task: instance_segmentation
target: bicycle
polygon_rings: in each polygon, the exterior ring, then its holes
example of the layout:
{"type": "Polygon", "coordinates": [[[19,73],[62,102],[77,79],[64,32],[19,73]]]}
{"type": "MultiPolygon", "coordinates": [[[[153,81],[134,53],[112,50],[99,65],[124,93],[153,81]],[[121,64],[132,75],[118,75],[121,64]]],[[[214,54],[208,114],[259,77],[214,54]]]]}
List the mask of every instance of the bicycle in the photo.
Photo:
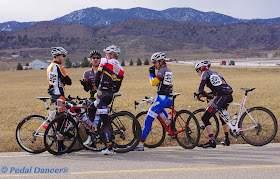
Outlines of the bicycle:
{"type": "MultiPolygon", "coordinates": [[[[278,129],[277,119],[274,115],[269,109],[262,107],[253,107],[248,109],[244,106],[249,92],[250,92],[257,88],[241,88],[241,90],[246,90],[241,104],[232,102],[233,103],[229,103],[229,106],[236,106],[240,107],[238,115],[236,115],[236,122],[230,122],[226,117],[220,109],[217,114],[226,122],[230,129],[232,134],[235,138],[236,143],[240,134],[245,142],[254,146],[262,146],[267,144],[271,142],[275,137],[277,133],[278,129]]],[[[198,94],[194,94],[199,101],[204,101],[199,99],[198,94]]]]}
{"type": "MultiPolygon", "coordinates": [[[[79,129],[77,128],[77,124],[82,124],[85,128],[91,135],[93,144],[89,146],[87,145],[83,145],[88,149],[94,151],[98,151],[102,150],[106,148],[105,140],[105,136],[102,135],[102,122],[99,122],[98,126],[95,129],[87,124],[82,117],[89,109],[95,109],[88,106],[92,105],[92,99],[86,99],[83,104],[75,105],[71,104],[66,101],[66,105],[67,111],[65,115],[57,118],[52,121],[48,126],[45,132],[44,142],[46,147],[49,152],[55,155],[60,155],[68,151],[58,151],[54,145],[49,145],[51,141],[57,142],[57,136],[56,138],[58,132],[63,135],[67,132],[69,128],[73,128],[74,133],[71,134],[83,144],[79,133],[79,129]],[[63,127],[57,130],[56,122],[59,120],[63,120],[63,127]]],[[[141,135],[141,127],[134,115],[127,111],[113,112],[113,106],[114,100],[116,96],[121,96],[121,94],[114,94],[112,102],[110,108],[110,112],[112,112],[109,116],[111,121],[112,129],[112,133],[113,147],[114,151],[118,153],[122,153],[127,152],[135,148],[140,141],[141,135]]],[[[74,144],[76,140],[73,140],[71,145],[67,146],[69,152],[74,144]]]]}
{"type": "MultiPolygon", "coordinates": [[[[55,118],[56,114],[56,110],[51,110],[47,101],[51,99],[50,97],[35,97],[43,102],[44,102],[47,112],[47,116],[36,115],[32,115],[28,116],[21,120],[17,126],[16,131],[16,138],[17,142],[22,149],[30,153],[37,154],[41,153],[45,151],[46,151],[43,138],[44,136],[45,130],[49,123],[55,118]]],[[[74,151],[78,151],[84,149],[84,148],[81,144],[77,144],[72,150],[74,151]]],[[[54,103],[50,102],[50,105],[55,105],[54,103]]],[[[67,97],[70,98],[70,96],[67,97]]]]}
{"type": "MultiPolygon", "coordinates": [[[[176,111],[174,107],[175,100],[179,93],[172,93],[173,101],[173,105],[170,107],[171,111],[170,113],[171,117],[169,125],[165,123],[163,118],[159,114],[152,124],[151,130],[144,143],[144,146],[150,148],[155,148],[160,146],[164,142],[166,135],[166,131],[172,139],[176,139],[179,145],[186,149],[192,149],[197,146],[200,136],[199,124],[196,118],[191,111],[185,110],[176,111]]],[[[136,115],[136,117],[142,124],[146,118],[147,111],[141,108],[140,105],[146,103],[153,104],[153,97],[147,97],[141,102],[135,102],[135,110],[137,105],[141,112],[136,115]]]]}

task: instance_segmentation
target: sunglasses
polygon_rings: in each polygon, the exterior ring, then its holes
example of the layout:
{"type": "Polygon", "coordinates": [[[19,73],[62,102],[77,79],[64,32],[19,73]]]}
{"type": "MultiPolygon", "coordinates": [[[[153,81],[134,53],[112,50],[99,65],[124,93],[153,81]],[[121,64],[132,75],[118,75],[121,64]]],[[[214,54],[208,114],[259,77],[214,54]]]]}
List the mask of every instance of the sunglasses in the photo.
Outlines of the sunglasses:
{"type": "Polygon", "coordinates": [[[92,57],[92,59],[100,59],[100,57],[92,57]]]}
{"type": "Polygon", "coordinates": [[[61,56],[66,57],[66,55],[62,54],[61,54],[57,56],[61,56]]]}

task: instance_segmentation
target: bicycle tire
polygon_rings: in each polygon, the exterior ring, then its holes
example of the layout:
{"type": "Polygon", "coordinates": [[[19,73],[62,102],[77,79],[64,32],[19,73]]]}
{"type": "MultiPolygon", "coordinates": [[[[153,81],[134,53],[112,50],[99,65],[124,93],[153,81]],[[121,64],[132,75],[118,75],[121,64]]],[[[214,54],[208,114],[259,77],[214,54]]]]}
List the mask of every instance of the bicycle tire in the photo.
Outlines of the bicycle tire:
{"type": "Polygon", "coordinates": [[[54,155],[61,155],[65,153],[69,153],[72,151],[72,147],[73,147],[77,139],[78,128],[76,122],[71,118],[63,115],[57,117],[52,121],[50,123],[46,129],[44,136],[44,143],[46,148],[48,152],[54,155]],[[64,136],[63,144],[65,145],[66,149],[67,150],[62,151],[58,151],[57,144],[57,132],[58,134],[57,124],[56,124],[59,120],[63,120],[62,126],[63,125],[64,126],[62,131],[58,131],[64,136]]]}
{"type": "MultiPolygon", "coordinates": [[[[166,135],[166,130],[163,125],[157,117],[153,122],[151,126],[151,129],[149,134],[146,139],[144,143],[144,146],[150,148],[154,148],[158,147],[164,142],[166,135]]],[[[144,111],[137,114],[136,117],[140,124],[143,129],[144,126],[144,122],[146,118],[147,112],[148,111],[144,111]]]]}
{"type": "MultiPolygon", "coordinates": [[[[201,119],[201,118],[205,111],[205,108],[202,108],[195,110],[193,113],[198,121],[199,121],[200,127],[200,139],[198,143],[198,145],[201,144],[208,142],[208,134],[206,130],[205,126],[202,120],[201,119]]],[[[214,135],[215,139],[217,139],[219,132],[219,120],[215,114],[214,116],[209,119],[210,122],[213,127],[214,135]]]]}
{"type": "Polygon", "coordinates": [[[177,112],[175,117],[172,122],[172,128],[173,132],[181,131],[182,129],[182,132],[175,134],[175,138],[179,144],[181,146],[186,149],[192,149],[197,146],[198,143],[200,138],[200,127],[198,122],[196,118],[193,114],[193,113],[187,110],[182,110],[178,112],[177,112]]]}
{"type": "Polygon", "coordinates": [[[123,153],[128,152],[136,147],[140,141],[142,133],[141,127],[139,122],[133,114],[129,112],[123,111],[115,113],[114,113],[110,116],[112,124],[112,133],[113,147],[115,152],[119,153],[123,153]]]}
{"type": "MultiPolygon", "coordinates": [[[[248,143],[254,146],[262,146],[267,144],[271,142],[275,137],[277,133],[278,127],[277,121],[276,118],[272,112],[266,108],[262,107],[254,107],[247,110],[251,117],[252,116],[257,123],[258,125],[253,129],[246,130],[244,131],[240,131],[240,133],[243,139],[248,143]]],[[[246,112],[242,114],[242,115],[239,122],[239,128],[249,127],[253,125],[252,121],[247,113],[246,112]]]]}
{"type": "Polygon", "coordinates": [[[106,144],[105,146],[102,136],[101,138],[101,123],[103,122],[100,122],[96,130],[95,129],[96,134],[95,136],[91,134],[90,134],[92,138],[92,144],[88,146],[83,144],[87,139],[88,135],[86,131],[87,131],[86,127],[81,124],[81,122],[79,123],[82,125],[80,125],[79,129],[78,138],[79,143],[83,145],[84,148],[93,151],[100,151],[106,148],[106,144]]]}
{"type": "Polygon", "coordinates": [[[46,118],[40,115],[30,115],[21,120],[17,126],[16,131],[16,138],[17,142],[21,148],[27,152],[35,154],[38,154],[43,152],[47,150],[46,149],[44,143],[44,139],[43,137],[45,130],[42,126],[40,130],[39,127],[45,122],[47,126],[51,122],[47,120],[46,119],[46,118]],[[28,132],[28,135],[26,135],[27,139],[26,140],[23,134],[27,134],[28,132]],[[36,135],[36,131],[39,129],[38,133],[36,135]],[[20,132],[24,131],[23,132],[23,133],[20,132]]]}

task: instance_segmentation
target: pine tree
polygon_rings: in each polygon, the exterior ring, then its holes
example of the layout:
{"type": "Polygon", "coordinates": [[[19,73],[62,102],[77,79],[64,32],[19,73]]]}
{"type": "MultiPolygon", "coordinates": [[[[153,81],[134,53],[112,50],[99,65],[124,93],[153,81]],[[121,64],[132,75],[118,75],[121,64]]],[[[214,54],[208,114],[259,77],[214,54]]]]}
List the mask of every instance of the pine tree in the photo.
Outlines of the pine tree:
{"type": "Polygon", "coordinates": [[[125,66],[125,62],[124,59],[122,59],[121,66],[125,66]]]}
{"type": "Polygon", "coordinates": [[[149,65],[149,61],[147,57],[144,62],[144,65],[149,65]]]}
{"type": "Polygon", "coordinates": [[[138,56],[137,62],[137,66],[141,66],[142,64],[142,63],[139,57],[138,56]]]}
{"type": "Polygon", "coordinates": [[[72,67],[72,63],[70,59],[68,57],[65,61],[65,64],[66,68],[71,68],[72,67]]]}
{"type": "Polygon", "coordinates": [[[82,68],[87,67],[91,66],[90,65],[90,63],[87,58],[88,57],[84,57],[84,59],[82,61],[81,66],[82,68]]]}
{"type": "Polygon", "coordinates": [[[23,70],[23,68],[21,64],[22,63],[18,63],[17,68],[17,70],[23,70]]]}
{"type": "Polygon", "coordinates": [[[133,61],[132,58],[129,65],[132,66],[133,66],[133,61]]]}

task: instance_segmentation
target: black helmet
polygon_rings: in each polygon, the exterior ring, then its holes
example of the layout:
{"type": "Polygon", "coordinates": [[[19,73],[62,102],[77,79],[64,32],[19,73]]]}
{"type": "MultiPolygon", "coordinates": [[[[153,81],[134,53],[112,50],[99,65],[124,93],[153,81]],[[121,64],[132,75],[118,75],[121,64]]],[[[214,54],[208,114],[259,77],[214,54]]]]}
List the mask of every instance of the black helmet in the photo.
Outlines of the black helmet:
{"type": "Polygon", "coordinates": [[[101,52],[97,50],[92,50],[94,51],[91,51],[89,55],[90,57],[91,59],[93,55],[98,55],[101,59],[101,52]]]}

